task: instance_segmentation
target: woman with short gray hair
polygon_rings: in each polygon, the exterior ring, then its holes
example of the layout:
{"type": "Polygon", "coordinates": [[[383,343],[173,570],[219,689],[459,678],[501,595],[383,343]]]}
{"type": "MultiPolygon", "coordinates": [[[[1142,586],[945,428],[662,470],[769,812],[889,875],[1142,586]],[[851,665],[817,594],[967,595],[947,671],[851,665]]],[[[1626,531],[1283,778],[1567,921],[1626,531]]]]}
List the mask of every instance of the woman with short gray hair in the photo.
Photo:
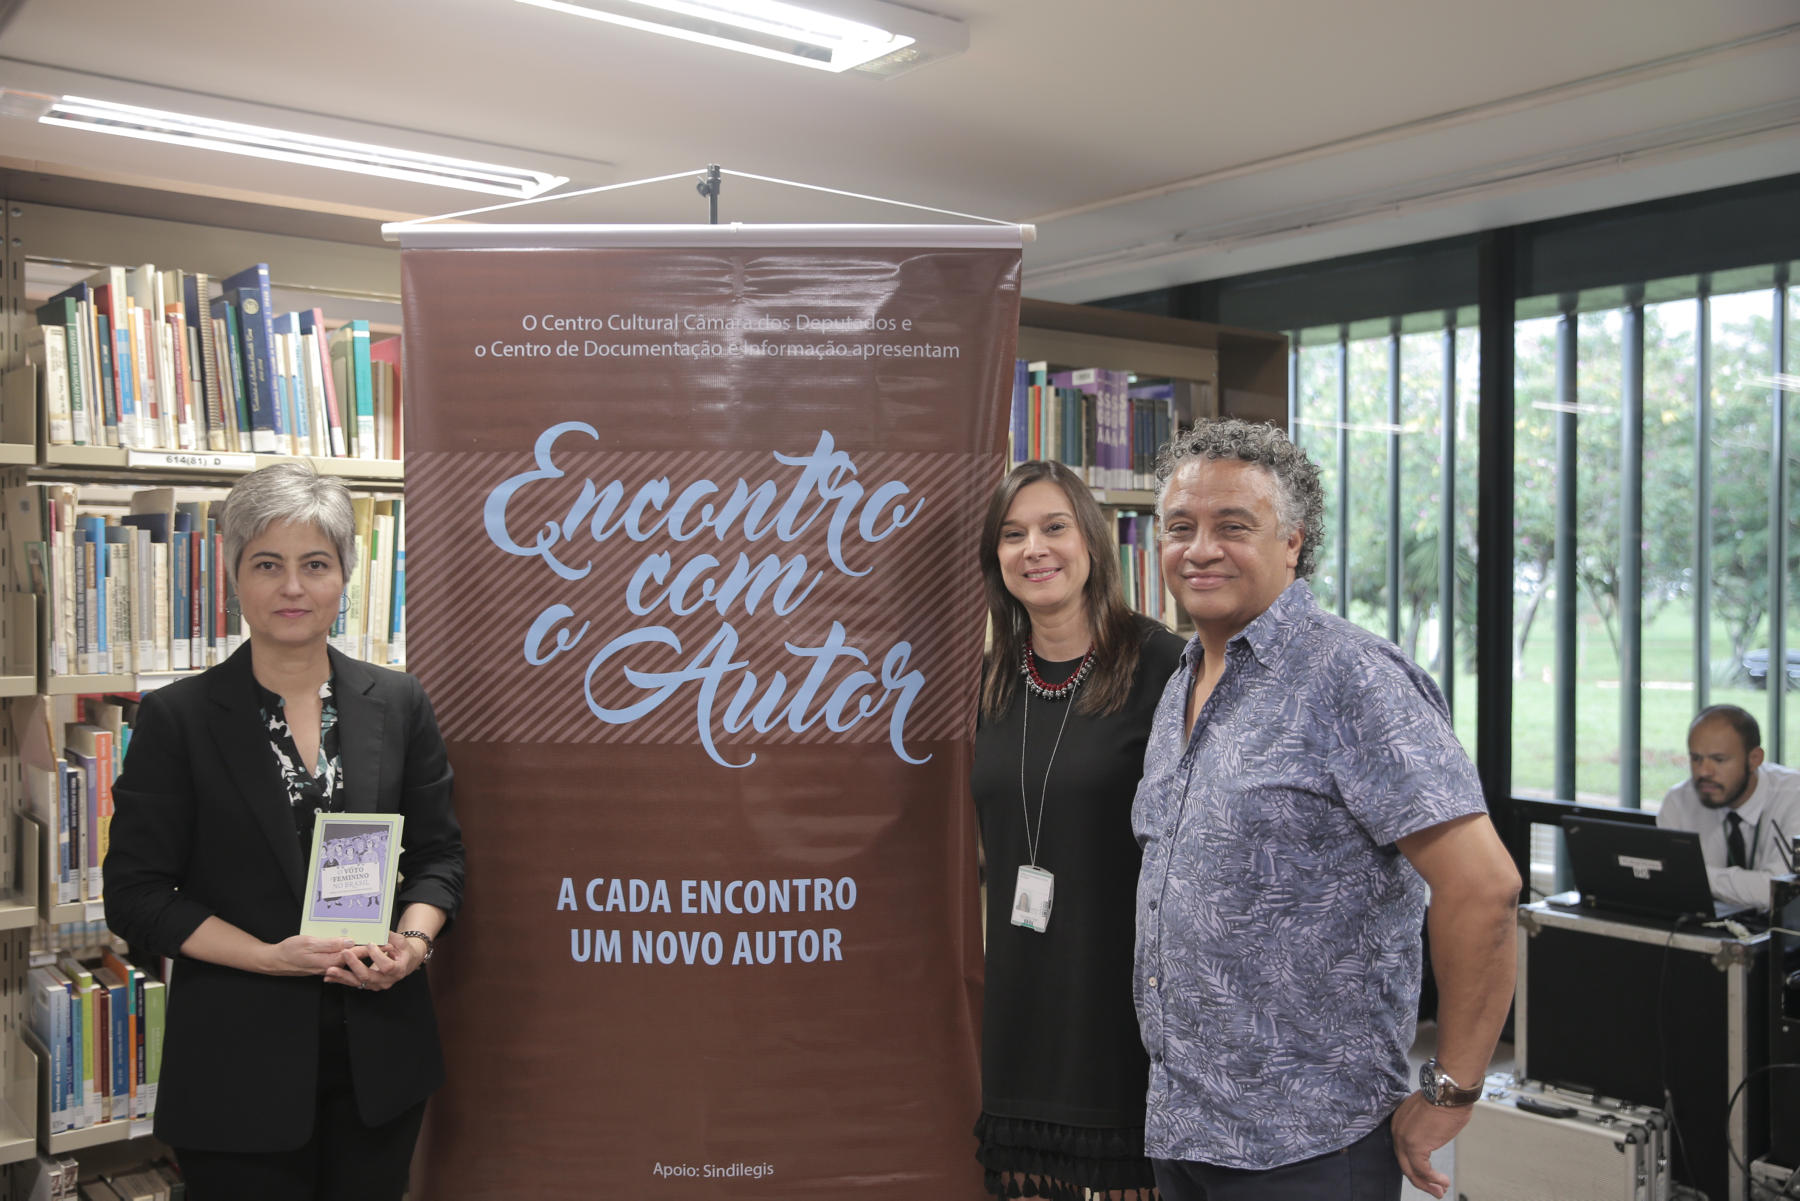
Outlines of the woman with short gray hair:
{"type": "Polygon", "coordinates": [[[230,491],[221,515],[222,558],[249,637],[223,664],[143,696],[115,796],[105,874],[106,919],[144,964],[162,956],[178,962],[180,986],[170,990],[154,1133],[174,1149],[194,1201],[254,1197],[275,1201],[400,1201],[427,1098],[444,1077],[424,965],[461,902],[465,856],[451,802],[452,773],[429,702],[415,678],[342,655],[327,642],[354,564],[354,518],[349,492],[303,462],[251,472],[230,491]],[[348,811],[403,816],[393,928],[384,943],[299,935],[308,858],[319,816],[348,811]]]}
{"type": "Polygon", "coordinates": [[[331,545],[341,564],[350,565],[354,558],[354,513],[348,488],[340,480],[318,474],[309,464],[295,462],[275,465],[247,475],[230,490],[220,522],[224,564],[228,581],[235,592],[237,584],[237,567],[247,544],[259,538],[276,522],[294,522],[315,527],[331,545]]]}

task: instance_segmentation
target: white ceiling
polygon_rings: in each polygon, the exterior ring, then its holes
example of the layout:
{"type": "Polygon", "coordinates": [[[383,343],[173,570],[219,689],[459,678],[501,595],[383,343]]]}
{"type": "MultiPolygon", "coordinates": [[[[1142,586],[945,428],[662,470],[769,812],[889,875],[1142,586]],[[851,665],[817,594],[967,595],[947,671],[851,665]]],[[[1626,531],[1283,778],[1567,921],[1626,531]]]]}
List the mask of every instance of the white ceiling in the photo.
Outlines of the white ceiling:
{"type": "MultiPolygon", "coordinates": [[[[589,187],[721,164],[732,169],[1038,224],[1025,264],[1028,295],[1079,301],[1800,172],[1800,5],[1790,0],[1363,0],[1116,0],[932,0],[933,9],[968,23],[969,50],[892,79],[827,75],[495,0],[0,0],[0,85],[99,96],[556,170],[589,187]]],[[[142,143],[0,118],[0,166],[381,219],[437,213],[486,203],[477,195],[142,143]]],[[[721,217],[741,221],[907,221],[905,211],[728,178],[721,217]]],[[[686,179],[528,209],[531,221],[701,221],[706,208],[686,179]]]]}

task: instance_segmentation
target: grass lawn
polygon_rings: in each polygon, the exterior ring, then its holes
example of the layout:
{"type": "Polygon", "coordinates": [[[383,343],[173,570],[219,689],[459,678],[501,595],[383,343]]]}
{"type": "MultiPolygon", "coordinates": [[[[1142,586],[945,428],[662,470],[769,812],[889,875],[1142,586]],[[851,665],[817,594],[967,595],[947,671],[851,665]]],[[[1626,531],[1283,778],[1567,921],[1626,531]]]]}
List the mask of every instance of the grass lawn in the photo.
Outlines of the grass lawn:
{"type": "MultiPolygon", "coordinates": [[[[1645,627],[1642,649],[1640,802],[1653,810],[1667,790],[1687,777],[1685,741],[1687,727],[1699,704],[1693,685],[1693,621],[1691,607],[1679,601],[1664,607],[1645,627]]],[[[1618,804],[1622,699],[1617,658],[1603,624],[1585,613],[1578,628],[1576,707],[1576,800],[1618,804]]],[[[1540,613],[1525,651],[1522,674],[1513,680],[1513,792],[1526,796],[1554,797],[1555,743],[1554,631],[1548,606],[1540,613]]],[[[1769,694],[1727,677],[1733,656],[1723,631],[1715,631],[1712,647],[1713,679],[1707,703],[1735,703],[1747,709],[1764,725],[1764,746],[1772,750],[1775,741],[1768,726],[1769,694]]],[[[1478,691],[1475,676],[1458,673],[1455,690],[1455,725],[1460,739],[1473,755],[1478,691]]],[[[1786,743],[1800,746],[1800,691],[1786,695],[1786,743]]],[[[1363,624],[1379,630],[1382,619],[1371,613],[1357,615],[1363,624]]],[[[1789,634],[1790,645],[1800,645],[1800,630],[1789,634]]]]}

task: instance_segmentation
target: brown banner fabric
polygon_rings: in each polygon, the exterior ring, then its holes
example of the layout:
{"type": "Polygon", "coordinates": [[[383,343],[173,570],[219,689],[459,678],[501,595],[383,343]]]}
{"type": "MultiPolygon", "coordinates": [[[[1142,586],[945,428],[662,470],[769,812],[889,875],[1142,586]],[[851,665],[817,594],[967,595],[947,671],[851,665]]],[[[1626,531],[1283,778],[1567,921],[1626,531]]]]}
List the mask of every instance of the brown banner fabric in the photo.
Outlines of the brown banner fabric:
{"type": "Polygon", "coordinates": [[[972,817],[964,801],[983,625],[975,551],[984,501],[1000,470],[1019,301],[1019,250],[737,246],[679,249],[410,249],[404,252],[409,659],[430,693],[449,747],[468,852],[467,906],[432,970],[450,1075],[434,1102],[418,1180],[428,1201],[537,1197],[970,1199],[982,1195],[971,1130],[977,1111],[981,956],[972,817]]]}

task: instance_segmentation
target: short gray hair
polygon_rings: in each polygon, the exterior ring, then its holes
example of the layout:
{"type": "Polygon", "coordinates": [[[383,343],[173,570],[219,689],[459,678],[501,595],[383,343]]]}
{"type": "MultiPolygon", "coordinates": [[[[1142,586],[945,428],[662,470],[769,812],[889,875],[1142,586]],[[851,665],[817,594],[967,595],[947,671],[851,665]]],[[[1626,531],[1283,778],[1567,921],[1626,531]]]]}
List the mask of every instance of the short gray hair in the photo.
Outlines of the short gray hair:
{"type": "Polygon", "coordinates": [[[1277,520],[1285,531],[1303,527],[1304,535],[1296,567],[1296,578],[1309,579],[1316,569],[1317,553],[1323,534],[1324,497],[1318,467],[1276,425],[1232,419],[1202,422],[1176,436],[1159,450],[1156,466],[1157,508],[1160,517],[1169,480],[1187,462],[1195,459],[1243,461],[1266,469],[1275,484],[1277,520]]]}
{"type": "Polygon", "coordinates": [[[355,520],[349,491],[341,481],[321,475],[307,462],[277,464],[247,474],[234,485],[227,496],[219,522],[226,573],[235,592],[238,564],[247,545],[261,536],[272,525],[282,522],[313,526],[331,542],[347,587],[353,567],[355,520]]]}

